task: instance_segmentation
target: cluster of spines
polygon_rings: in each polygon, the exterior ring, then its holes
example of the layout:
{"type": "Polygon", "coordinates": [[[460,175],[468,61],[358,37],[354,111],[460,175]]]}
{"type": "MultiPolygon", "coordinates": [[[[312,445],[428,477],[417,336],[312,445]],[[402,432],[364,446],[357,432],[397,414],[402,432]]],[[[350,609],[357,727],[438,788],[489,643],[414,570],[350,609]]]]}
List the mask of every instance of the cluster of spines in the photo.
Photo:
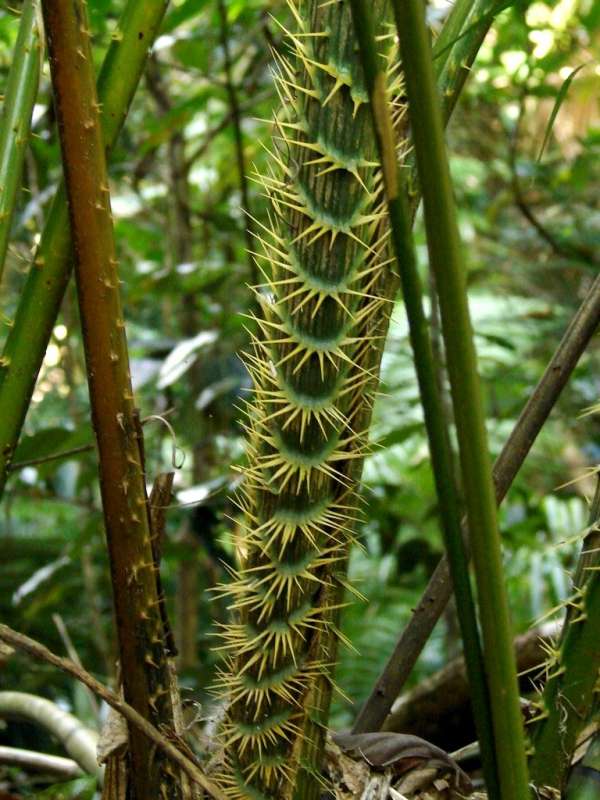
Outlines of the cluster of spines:
{"type": "MultiPolygon", "coordinates": [[[[223,647],[229,652],[219,682],[229,708],[222,738],[228,762],[223,782],[230,797],[258,800],[291,800],[299,767],[316,772],[318,765],[304,762],[312,743],[302,742],[314,711],[309,689],[325,675],[329,679],[334,653],[315,645],[334,624],[335,609],[328,597],[345,560],[360,513],[352,464],[364,458],[367,436],[360,425],[370,404],[375,375],[370,367],[374,322],[381,314],[384,301],[376,290],[389,263],[380,178],[376,161],[369,109],[356,53],[348,3],[306,0],[301,4],[289,1],[296,32],[286,32],[293,53],[280,57],[277,84],[283,110],[275,121],[270,173],[258,177],[270,204],[270,224],[259,228],[256,258],[266,283],[258,288],[257,334],[246,362],[254,383],[253,397],[247,409],[248,465],[238,503],[242,512],[239,536],[240,566],[227,588],[236,620],[223,631],[223,647]]],[[[383,35],[382,50],[389,53],[394,41],[383,35]]],[[[378,11],[383,11],[385,0],[377,0],[378,11]]]]}

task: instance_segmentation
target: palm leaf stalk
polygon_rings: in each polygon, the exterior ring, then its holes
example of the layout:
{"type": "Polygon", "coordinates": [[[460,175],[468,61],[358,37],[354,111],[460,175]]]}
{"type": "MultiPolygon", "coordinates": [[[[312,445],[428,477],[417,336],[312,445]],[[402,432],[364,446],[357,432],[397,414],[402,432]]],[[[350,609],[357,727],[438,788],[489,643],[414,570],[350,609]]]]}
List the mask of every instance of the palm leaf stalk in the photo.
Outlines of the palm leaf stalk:
{"type": "MultiPolygon", "coordinates": [[[[535,725],[532,735],[534,751],[531,761],[531,775],[537,785],[563,790],[568,777],[571,760],[579,736],[590,716],[597,707],[597,693],[600,686],[600,556],[598,552],[598,531],[600,523],[600,480],[590,509],[588,528],[574,578],[574,592],[567,602],[567,612],[559,644],[555,650],[551,650],[545,668],[546,682],[538,703],[539,715],[531,722],[535,725]]],[[[569,786],[569,793],[584,790],[587,784],[580,771],[574,774],[569,786]]],[[[593,743],[590,747],[590,759],[597,761],[598,745],[593,743]]]]}
{"type": "MultiPolygon", "coordinates": [[[[24,287],[13,323],[10,327],[0,362],[0,497],[4,490],[9,469],[48,343],[55,323],[71,272],[71,242],[65,188],[61,184],[53,200],[40,242],[24,287]]],[[[112,149],[123,124],[147,60],[149,49],[158,31],[168,5],[168,0],[129,0],[115,29],[98,78],[98,94],[104,143],[108,153],[112,149]]]]}
{"type": "MultiPolygon", "coordinates": [[[[252,350],[246,359],[254,380],[254,397],[248,410],[248,465],[239,502],[243,512],[239,542],[241,564],[228,588],[237,619],[224,630],[225,646],[230,652],[220,680],[229,708],[222,734],[229,763],[222,781],[232,799],[313,800],[323,791],[319,774],[338,636],[336,618],[339,608],[332,600],[344,584],[345,560],[360,513],[356,478],[350,477],[348,464],[361,461],[367,444],[362,412],[371,402],[372,374],[361,365],[376,341],[363,335],[365,322],[378,317],[384,303],[373,288],[389,264],[380,177],[375,156],[368,99],[354,49],[355,36],[347,3],[290,2],[295,31],[288,33],[292,59],[281,57],[278,85],[283,108],[276,120],[271,172],[260,179],[271,203],[271,224],[262,229],[256,256],[267,283],[256,295],[262,309],[252,350]]],[[[382,49],[394,49],[393,36],[382,40],[382,49]]],[[[376,2],[377,11],[383,16],[385,2],[376,2]]]]}
{"type": "MultiPolygon", "coordinates": [[[[150,515],[146,496],[142,433],[133,397],[115,248],[104,147],[95,85],[86,0],[42,0],[72,234],[76,278],[94,428],[99,457],[100,482],[114,598],[121,671],[125,700],[151,723],[173,727],[174,713],[156,561],[153,552],[150,515]]],[[[151,744],[137,728],[129,727],[130,778],[137,800],[153,797],[175,800],[181,797],[179,780],[169,762],[154,753],[151,744]]]]}
{"type": "Polygon", "coordinates": [[[480,616],[484,642],[484,656],[488,678],[494,726],[494,738],[500,785],[503,796],[523,800],[529,796],[527,769],[511,630],[502,563],[500,540],[497,524],[495,495],[486,436],[475,350],[467,300],[466,280],[444,138],[442,116],[436,88],[430,47],[421,0],[393,0],[401,52],[413,137],[424,207],[430,263],[437,282],[454,412],[456,420],[464,495],[477,582],[480,616]]]}
{"type": "MultiPolygon", "coordinates": [[[[404,300],[409,324],[410,336],[428,436],[442,528],[451,569],[469,679],[474,713],[479,736],[489,796],[499,798],[494,750],[492,721],[478,627],[469,574],[468,557],[463,540],[460,508],[454,474],[451,449],[442,402],[436,378],[432,347],[422,301],[422,289],[417,267],[406,189],[400,175],[391,114],[386,91],[386,78],[376,44],[373,23],[366,0],[350,0],[351,7],[370,104],[383,177],[393,247],[401,279],[404,300]]],[[[368,721],[359,716],[355,730],[369,730],[368,721]]]]}
{"type": "Polygon", "coordinates": [[[21,13],[18,35],[14,51],[15,55],[10,70],[4,99],[2,119],[0,125],[0,280],[4,269],[14,211],[21,182],[23,163],[29,136],[32,111],[38,91],[41,59],[41,41],[38,23],[39,8],[37,0],[25,0],[21,13]]]}

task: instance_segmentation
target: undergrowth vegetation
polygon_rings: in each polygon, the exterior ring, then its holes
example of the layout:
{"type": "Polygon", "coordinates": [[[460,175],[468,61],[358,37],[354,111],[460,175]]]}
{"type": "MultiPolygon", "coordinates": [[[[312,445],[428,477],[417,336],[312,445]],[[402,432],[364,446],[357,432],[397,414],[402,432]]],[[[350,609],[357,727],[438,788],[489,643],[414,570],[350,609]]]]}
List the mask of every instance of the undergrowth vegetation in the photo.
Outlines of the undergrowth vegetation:
{"type": "MultiPolygon", "coordinates": [[[[0,492],[2,496],[0,597],[0,796],[193,799],[195,783],[217,800],[311,800],[347,791],[347,763],[330,738],[334,730],[391,730],[404,702],[429,703],[432,741],[451,752],[479,737],[470,777],[491,799],[528,796],[525,762],[540,795],[582,800],[596,771],[599,591],[595,331],[600,318],[597,63],[600,15],[590,0],[554,4],[456,0],[451,9],[414,0],[179,0],[27,0],[0,11],[0,349],[0,492]],[[90,754],[107,713],[73,676],[128,716],[128,737],[100,734],[107,770],[97,774],[90,754]],[[87,725],[80,758],[57,731],[70,720],[21,692],[51,698],[87,725]],[[10,747],[59,754],[64,746],[80,765],[52,763],[58,777],[34,777],[33,754],[19,763],[10,747]],[[440,695],[464,651],[474,710],[440,695]],[[454,543],[464,577],[451,602],[445,547],[454,543]],[[507,638],[526,631],[543,637],[533,664],[507,638]],[[461,524],[475,551],[472,568],[459,544],[461,524]],[[110,695],[69,662],[79,663],[117,693],[110,695]],[[467,631],[470,573],[477,613],[467,631]],[[519,716],[514,664],[519,664],[523,723],[519,716]],[[60,663],[33,639],[70,658],[60,663]],[[396,236],[400,196],[405,238],[396,236]]],[[[435,751],[413,743],[405,755],[360,765],[381,792],[405,792],[399,777],[406,757],[436,762],[435,751]]]]}

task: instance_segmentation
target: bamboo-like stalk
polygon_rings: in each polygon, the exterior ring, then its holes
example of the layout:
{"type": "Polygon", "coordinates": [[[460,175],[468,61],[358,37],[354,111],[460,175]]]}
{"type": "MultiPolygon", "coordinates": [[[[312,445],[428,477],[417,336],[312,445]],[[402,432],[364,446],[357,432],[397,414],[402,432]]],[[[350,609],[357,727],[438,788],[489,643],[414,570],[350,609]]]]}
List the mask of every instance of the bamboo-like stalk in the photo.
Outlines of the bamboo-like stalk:
{"type": "MultiPolygon", "coordinates": [[[[594,569],[600,566],[600,477],[597,476],[594,496],[589,510],[588,527],[581,549],[573,579],[573,585],[576,590],[582,588],[589,579],[594,569]]],[[[574,612],[569,608],[567,612],[567,619],[574,612]]]]}
{"type": "Polygon", "coordinates": [[[529,794],[523,730],[520,712],[515,664],[496,513],[496,504],[485,428],[475,350],[468,306],[465,273],[444,139],[442,116],[435,83],[431,53],[421,0],[393,0],[405,78],[405,82],[424,209],[430,261],[438,287],[444,339],[458,436],[463,486],[476,573],[485,658],[494,724],[494,736],[500,785],[504,797],[525,800],[529,794]]]}
{"type": "MultiPolygon", "coordinates": [[[[85,0],[42,0],[71,224],[76,278],[94,429],[98,448],[101,492],[111,571],[124,699],[154,725],[173,726],[174,718],[160,598],[145,485],[142,433],[134,402],[119,284],[104,147],[95,85],[85,0]]],[[[130,778],[136,800],[162,796],[175,800],[181,796],[178,780],[170,765],[154,753],[151,744],[133,725],[129,730],[130,778]]]]}
{"type": "MultiPolygon", "coordinates": [[[[474,713],[479,736],[489,796],[500,798],[494,752],[492,720],[478,628],[468,569],[468,556],[463,542],[460,509],[454,474],[451,449],[442,402],[436,377],[432,347],[422,301],[422,289],[418,273],[406,191],[398,167],[394,132],[386,88],[386,80],[376,43],[372,19],[365,0],[350,0],[372,114],[376,139],[383,175],[392,242],[402,283],[403,295],[409,323],[410,336],[428,436],[442,528],[452,573],[474,713]]],[[[359,732],[369,730],[369,719],[360,714],[352,730],[359,732]]]]}
{"type": "Polygon", "coordinates": [[[23,162],[29,135],[32,110],[37,95],[40,71],[41,53],[41,39],[38,24],[39,7],[38,0],[25,0],[22,8],[19,29],[4,99],[2,119],[0,125],[0,279],[2,278],[15,206],[21,182],[23,162]]]}
{"type": "MultiPolygon", "coordinates": [[[[9,468],[27,411],[35,384],[69,279],[71,266],[69,222],[64,185],[60,185],[54,198],[39,246],[21,296],[14,322],[9,331],[0,362],[0,497],[4,490],[9,468]]],[[[168,6],[168,0],[129,0],[115,30],[98,79],[98,93],[104,142],[107,152],[113,148],[126,116],[147,59],[148,53],[168,6]]]]}
{"type": "MultiPolygon", "coordinates": [[[[540,715],[532,735],[534,751],[531,761],[531,775],[538,786],[546,785],[562,790],[567,780],[572,756],[580,733],[597,705],[597,694],[600,677],[600,554],[598,550],[598,528],[600,524],[600,480],[598,480],[588,519],[588,533],[584,541],[574,578],[573,595],[567,605],[567,611],[560,641],[556,650],[551,650],[546,667],[546,681],[540,700],[540,715]]],[[[587,789],[587,782],[575,775],[570,782],[568,795],[587,789]]],[[[590,745],[590,759],[597,758],[598,743],[590,745]]]]}

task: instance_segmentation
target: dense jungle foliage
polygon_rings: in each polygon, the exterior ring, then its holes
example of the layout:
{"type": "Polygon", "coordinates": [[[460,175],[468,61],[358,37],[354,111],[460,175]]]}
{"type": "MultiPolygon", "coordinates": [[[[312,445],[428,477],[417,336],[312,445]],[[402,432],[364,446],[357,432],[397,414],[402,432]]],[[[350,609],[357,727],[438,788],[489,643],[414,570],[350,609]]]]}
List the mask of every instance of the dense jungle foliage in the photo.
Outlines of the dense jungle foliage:
{"type": "MultiPolygon", "coordinates": [[[[231,619],[231,599],[215,588],[229,583],[240,561],[238,493],[247,461],[245,404],[251,394],[252,335],[257,333],[258,300],[250,287],[267,281],[260,242],[266,228],[280,223],[271,185],[258,176],[272,175],[273,119],[282,101],[273,76],[288,53],[287,31],[294,30],[295,14],[283,0],[172,0],[161,23],[132,104],[108,162],[111,204],[133,387],[143,430],[148,492],[156,474],[175,471],[173,493],[166,510],[161,577],[178,654],[176,660],[190,747],[203,753],[225,712],[212,691],[223,656],[217,634],[231,619]]],[[[492,22],[447,129],[448,154],[466,262],[469,298],[491,456],[496,458],[570,321],[598,276],[600,234],[600,5],[592,0],[490,2],[492,22]]],[[[76,287],[71,280],[52,331],[19,442],[10,464],[0,514],[0,622],[81,663],[104,683],[116,688],[117,638],[76,287]]],[[[364,466],[360,522],[350,551],[347,581],[363,598],[348,590],[340,620],[341,639],[329,728],[349,730],[371,691],[444,550],[437,499],[405,308],[400,293],[392,309],[364,466]]],[[[562,619],[588,520],[600,455],[598,342],[592,338],[499,509],[505,581],[515,636],[562,619]]],[[[0,348],[9,335],[63,167],[48,59],[42,64],[7,251],[0,289],[0,348]]],[[[0,645],[0,693],[16,690],[48,698],[97,731],[106,715],[92,695],[69,675],[0,645]]],[[[439,692],[419,720],[404,714],[397,729],[422,735],[452,753],[476,739],[468,703],[445,710],[439,692]]],[[[416,214],[414,235],[446,425],[456,441],[435,281],[430,273],[422,208],[416,214]]],[[[413,692],[463,652],[456,608],[452,601],[436,626],[403,691],[413,692]]],[[[49,776],[1,762],[0,797],[98,797],[95,782],[78,777],[58,790],[49,776]]],[[[117,40],[125,0],[88,0],[94,68],[98,75],[105,51],[117,40]]],[[[0,725],[0,745],[64,756],[64,748],[46,729],[8,716],[0,725]]],[[[20,4],[7,1],[0,11],[0,96],[5,94],[19,44],[20,4]]],[[[426,16],[435,40],[451,8],[444,0],[428,3],[426,16]]],[[[522,667],[529,670],[544,658],[539,652],[522,667]]],[[[15,365],[0,355],[0,372],[15,365]]]]}

